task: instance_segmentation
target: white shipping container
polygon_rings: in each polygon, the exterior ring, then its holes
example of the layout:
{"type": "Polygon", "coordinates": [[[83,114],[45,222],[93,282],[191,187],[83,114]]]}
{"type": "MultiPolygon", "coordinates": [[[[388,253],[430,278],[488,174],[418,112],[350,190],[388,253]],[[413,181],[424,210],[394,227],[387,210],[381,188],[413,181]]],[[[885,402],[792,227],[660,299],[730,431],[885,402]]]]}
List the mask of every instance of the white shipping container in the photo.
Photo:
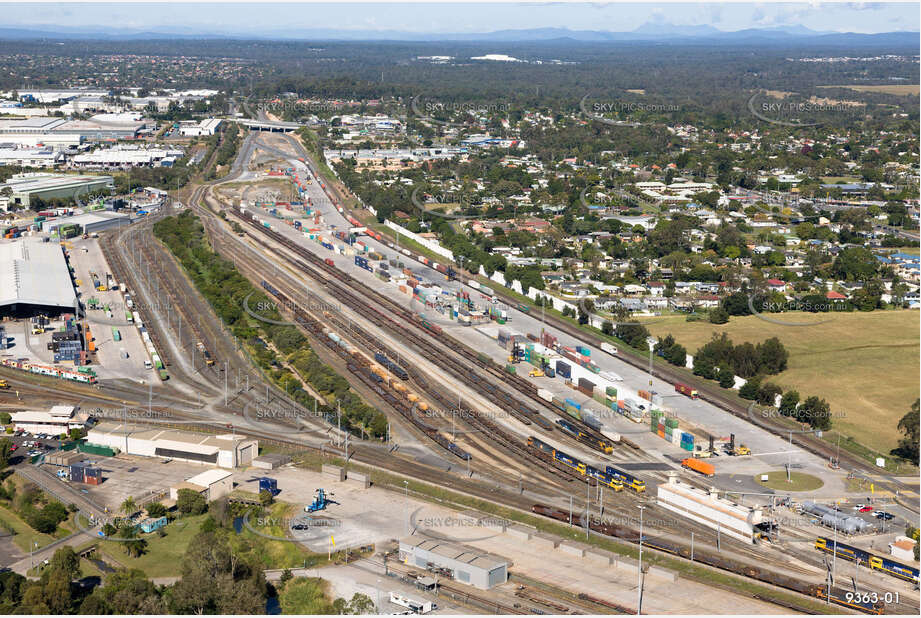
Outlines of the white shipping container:
{"type": "Polygon", "coordinates": [[[600,349],[610,354],[615,355],[618,353],[616,348],[608,342],[602,342],[600,345],[600,349]]]}
{"type": "Polygon", "coordinates": [[[679,430],[675,430],[673,429],[671,437],[671,443],[680,446],[681,442],[681,437],[684,432],[679,430]]]}
{"type": "Polygon", "coordinates": [[[604,429],[601,429],[601,434],[609,439],[613,442],[620,442],[622,436],[618,433],[604,429]]]}
{"type": "Polygon", "coordinates": [[[549,402],[552,401],[553,395],[551,391],[544,389],[538,389],[538,396],[543,399],[549,402]]]}

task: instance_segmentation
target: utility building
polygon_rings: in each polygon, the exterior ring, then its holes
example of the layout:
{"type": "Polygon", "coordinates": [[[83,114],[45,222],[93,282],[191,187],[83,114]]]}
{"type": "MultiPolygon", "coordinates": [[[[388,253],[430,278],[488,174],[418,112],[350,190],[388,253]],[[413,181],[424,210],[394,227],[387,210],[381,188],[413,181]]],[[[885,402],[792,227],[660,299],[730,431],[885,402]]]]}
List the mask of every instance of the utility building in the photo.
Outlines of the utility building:
{"type": "Polygon", "coordinates": [[[436,540],[411,537],[399,541],[399,558],[406,564],[448,576],[457,581],[485,590],[506,582],[508,578],[508,562],[468,547],[436,540]]]}
{"type": "Polygon", "coordinates": [[[258,453],[258,441],[243,436],[231,434],[213,435],[175,430],[168,430],[134,425],[105,422],[99,424],[88,432],[87,440],[92,443],[112,447],[128,454],[172,459],[226,468],[244,467],[250,465],[253,459],[258,453]]]}
{"type": "Polygon", "coordinates": [[[716,488],[705,491],[679,481],[674,473],[670,473],[667,483],[658,485],[657,504],[677,514],[734,538],[750,543],[754,541],[757,533],[756,526],[762,523],[762,509],[755,507],[748,507],[718,496],[716,488]]]}

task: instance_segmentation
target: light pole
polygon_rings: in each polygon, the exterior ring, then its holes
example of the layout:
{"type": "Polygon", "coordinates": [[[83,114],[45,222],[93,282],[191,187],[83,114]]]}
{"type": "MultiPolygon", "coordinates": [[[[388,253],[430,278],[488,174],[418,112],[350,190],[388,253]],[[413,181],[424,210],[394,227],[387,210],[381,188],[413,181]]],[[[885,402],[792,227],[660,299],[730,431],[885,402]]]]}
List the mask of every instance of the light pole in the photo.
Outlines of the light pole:
{"type": "Polygon", "coordinates": [[[643,514],[645,506],[639,504],[640,516],[640,528],[639,547],[638,570],[638,580],[637,615],[641,615],[642,589],[642,552],[643,530],[643,514]]]}

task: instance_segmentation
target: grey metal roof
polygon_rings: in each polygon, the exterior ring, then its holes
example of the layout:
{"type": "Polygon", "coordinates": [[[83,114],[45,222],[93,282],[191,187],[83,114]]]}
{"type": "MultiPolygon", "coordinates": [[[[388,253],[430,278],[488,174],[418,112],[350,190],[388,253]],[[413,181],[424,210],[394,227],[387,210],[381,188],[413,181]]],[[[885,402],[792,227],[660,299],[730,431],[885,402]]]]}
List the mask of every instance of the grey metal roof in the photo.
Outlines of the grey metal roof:
{"type": "Polygon", "coordinates": [[[65,308],[74,306],[76,295],[62,248],[59,244],[42,242],[40,239],[27,237],[11,241],[0,241],[0,306],[16,304],[26,304],[47,305],[65,308]]]}

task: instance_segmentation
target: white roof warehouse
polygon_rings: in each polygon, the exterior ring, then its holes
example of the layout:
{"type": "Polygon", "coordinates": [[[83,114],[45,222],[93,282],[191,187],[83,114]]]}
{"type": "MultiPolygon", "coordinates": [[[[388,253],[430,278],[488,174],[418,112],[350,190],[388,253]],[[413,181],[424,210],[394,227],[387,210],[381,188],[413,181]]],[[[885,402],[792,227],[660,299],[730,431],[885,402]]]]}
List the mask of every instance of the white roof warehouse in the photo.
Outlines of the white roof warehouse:
{"type": "Polygon", "coordinates": [[[62,247],[56,243],[46,243],[37,238],[27,237],[11,241],[0,241],[0,314],[21,315],[45,312],[54,314],[73,309],[76,301],[76,294],[62,247]]]}

